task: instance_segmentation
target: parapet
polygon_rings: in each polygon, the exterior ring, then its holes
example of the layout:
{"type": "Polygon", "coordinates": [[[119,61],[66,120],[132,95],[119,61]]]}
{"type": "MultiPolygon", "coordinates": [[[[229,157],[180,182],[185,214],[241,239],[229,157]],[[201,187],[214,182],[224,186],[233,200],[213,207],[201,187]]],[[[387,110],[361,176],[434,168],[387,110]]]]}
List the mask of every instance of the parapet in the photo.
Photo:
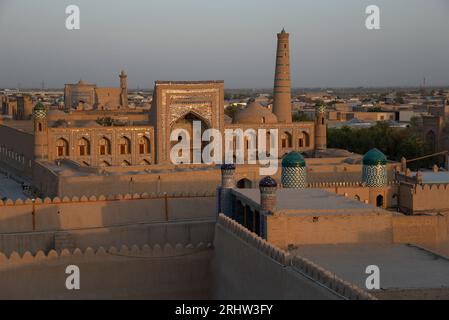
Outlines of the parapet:
{"type": "Polygon", "coordinates": [[[291,268],[295,271],[335,292],[346,299],[357,300],[378,300],[374,296],[355,285],[342,279],[335,274],[327,270],[305,258],[297,255],[292,255],[285,251],[271,244],[246,228],[223,214],[219,214],[217,221],[217,226],[233,234],[240,239],[269,257],[270,258],[287,267],[291,268]]]}
{"type": "Polygon", "coordinates": [[[0,251],[0,270],[22,266],[26,264],[62,259],[78,259],[82,260],[95,259],[103,259],[108,256],[114,256],[126,258],[140,258],[145,259],[168,258],[175,258],[191,254],[195,254],[203,251],[212,249],[212,243],[205,244],[201,242],[197,245],[189,244],[185,245],[179,243],[174,245],[167,243],[163,245],[156,244],[152,246],[146,244],[140,247],[136,245],[129,246],[123,245],[119,248],[112,246],[108,249],[101,247],[95,249],[88,247],[84,250],[77,248],[73,250],[65,249],[58,251],[52,249],[47,253],[41,250],[33,255],[30,251],[26,251],[22,256],[15,251],[8,256],[0,251]]]}
{"type": "Polygon", "coordinates": [[[68,196],[49,198],[50,197],[30,199],[30,198],[24,200],[19,198],[15,200],[10,199],[0,200],[0,206],[9,206],[30,205],[34,203],[37,204],[48,204],[71,203],[87,202],[106,201],[129,200],[147,199],[182,198],[191,198],[212,197],[216,197],[215,192],[205,191],[207,192],[189,192],[157,193],[145,193],[123,194],[117,194],[93,196],[80,196],[66,197],[68,196]]]}

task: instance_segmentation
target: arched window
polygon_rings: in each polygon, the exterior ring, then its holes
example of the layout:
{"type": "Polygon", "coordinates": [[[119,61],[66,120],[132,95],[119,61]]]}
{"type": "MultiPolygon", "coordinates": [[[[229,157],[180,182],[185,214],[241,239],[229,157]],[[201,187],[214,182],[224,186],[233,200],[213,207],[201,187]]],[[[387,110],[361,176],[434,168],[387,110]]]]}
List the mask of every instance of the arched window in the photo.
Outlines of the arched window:
{"type": "Polygon", "coordinates": [[[121,166],[130,166],[131,165],[128,161],[124,160],[123,162],[122,160],[121,166]]]}
{"type": "Polygon", "coordinates": [[[59,138],[56,142],[56,153],[57,157],[61,158],[62,157],[67,157],[69,154],[68,141],[63,138],[59,138]]]}
{"type": "Polygon", "coordinates": [[[358,201],[360,201],[360,197],[357,195],[355,195],[354,199],[358,201]]]}
{"type": "Polygon", "coordinates": [[[42,130],[42,123],[39,122],[38,125],[38,131],[41,132],[42,132],[43,128],[42,130]]]}
{"type": "Polygon", "coordinates": [[[282,135],[281,142],[282,148],[292,148],[292,135],[288,132],[284,132],[282,135]]]}
{"type": "Polygon", "coordinates": [[[138,141],[139,147],[139,154],[147,154],[151,152],[151,145],[150,141],[147,137],[143,136],[144,137],[140,137],[138,141]]]}
{"type": "Polygon", "coordinates": [[[122,155],[126,154],[130,154],[131,152],[131,144],[130,140],[126,137],[121,137],[119,141],[119,146],[120,154],[122,155]]]}
{"type": "Polygon", "coordinates": [[[102,155],[110,155],[111,153],[111,145],[110,141],[106,137],[102,137],[99,141],[99,154],[102,155]]]}
{"type": "Polygon", "coordinates": [[[89,140],[83,137],[84,138],[79,139],[78,142],[78,150],[79,156],[89,156],[90,154],[90,144],[89,140]]]}
{"type": "Polygon", "coordinates": [[[310,136],[307,132],[303,131],[299,134],[298,145],[299,148],[308,147],[310,146],[310,136]]]}

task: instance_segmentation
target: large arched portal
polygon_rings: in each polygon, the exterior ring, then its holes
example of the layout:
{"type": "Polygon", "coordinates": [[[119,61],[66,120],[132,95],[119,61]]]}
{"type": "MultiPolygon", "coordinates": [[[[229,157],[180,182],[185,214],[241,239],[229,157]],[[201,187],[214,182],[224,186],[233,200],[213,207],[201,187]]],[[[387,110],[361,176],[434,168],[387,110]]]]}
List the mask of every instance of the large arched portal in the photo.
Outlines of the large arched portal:
{"type": "MultiPolygon", "coordinates": [[[[197,115],[191,112],[190,112],[185,115],[177,120],[172,124],[171,131],[172,132],[178,129],[184,129],[190,139],[190,150],[189,154],[190,163],[193,163],[193,154],[196,152],[201,152],[200,155],[202,155],[203,148],[210,143],[207,141],[203,142],[201,138],[205,130],[209,128],[209,126],[206,121],[197,115]],[[194,122],[197,122],[201,124],[201,132],[196,139],[201,142],[197,145],[199,146],[194,146],[194,122]]],[[[182,140],[187,138],[180,134],[176,140],[170,142],[171,148],[182,141],[182,140]]],[[[203,162],[202,157],[200,156],[199,162],[203,162]]],[[[178,153],[178,156],[181,156],[181,153],[178,153]]]]}

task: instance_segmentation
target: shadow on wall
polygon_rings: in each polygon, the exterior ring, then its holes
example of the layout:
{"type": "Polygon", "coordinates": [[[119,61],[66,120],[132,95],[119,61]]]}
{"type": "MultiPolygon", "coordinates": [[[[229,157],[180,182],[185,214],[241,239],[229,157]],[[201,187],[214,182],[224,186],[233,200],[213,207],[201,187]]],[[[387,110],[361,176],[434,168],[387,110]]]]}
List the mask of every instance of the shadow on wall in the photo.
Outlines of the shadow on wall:
{"type": "Polygon", "coordinates": [[[34,256],[28,251],[22,257],[15,252],[8,258],[0,252],[0,299],[206,299],[210,298],[210,262],[212,251],[210,244],[201,243],[196,246],[179,244],[174,246],[169,244],[149,246],[145,245],[140,247],[135,245],[130,248],[122,245],[119,249],[112,247],[106,251],[102,246],[96,250],[88,247],[84,252],[77,248],[72,252],[64,249],[60,254],[53,250],[46,256],[41,250],[34,256]],[[67,290],[65,283],[68,276],[65,272],[67,265],[76,265],[80,272],[80,290],[67,290]]]}
{"type": "Polygon", "coordinates": [[[89,196],[93,195],[108,194],[161,193],[179,193],[188,190],[191,192],[214,192],[217,186],[220,184],[221,178],[219,170],[187,171],[177,170],[163,173],[146,173],[122,175],[99,175],[77,176],[59,176],[59,194],[70,197],[82,194],[89,196]]]}
{"type": "MultiPolygon", "coordinates": [[[[10,201],[1,205],[0,228],[0,247],[3,251],[16,250],[48,250],[54,247],[53,234],[68,231],[72,233],[79,234],[78,239],[82,238],[81,234],[90,235],[96,233],[99,241],[106,241],[107,246],[121,239],[148,239],[143,229],[139,229],[140,237],[130,235],[128,230],[134,226],[149,224],[159,225],[151,230],[157,234],[157,241],[170,241],[186,235],[199,233],[199,239],[204,234],[210,233],[187,223],[213,222],[215,218],[215,196],[211,194],[207,195],[192,195],[180,194],[162,195],[136,194],[134,195],[124,195],[110,196],[108,200],[102,197],[63,198],[36,200],[35,205],[31,201],[16,201],[16,205],[10,201]]],[[[139,243],[149,243],[145,240],[139,240],[139,243]]],[[[88,238],[95,242],[95,237],[91,236],[88,238]]],[[[183,243],[190,242],[187,238],[183,243]]]]}

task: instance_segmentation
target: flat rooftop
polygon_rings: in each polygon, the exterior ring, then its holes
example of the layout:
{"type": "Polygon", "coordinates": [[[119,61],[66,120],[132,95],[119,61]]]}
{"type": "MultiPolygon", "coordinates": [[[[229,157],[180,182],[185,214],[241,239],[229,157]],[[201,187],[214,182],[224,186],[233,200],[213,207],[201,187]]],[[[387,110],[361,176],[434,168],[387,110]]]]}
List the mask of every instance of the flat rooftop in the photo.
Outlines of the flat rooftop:
{"type": "Polygon", "coordinates": [[[346,280],[364,288],[366,279],[369,276],[365,272],[367,266],[372,265],[378,266],[380,270],[380,289],[424,289],[449,287],[449,260],[431,252],[412,245],[402,244],[339,244],[337,245],[311,245],[301,246],[290,252],[305,257],[346,280]]]}
{"type": "MultiPolygon", "coordinates": [[[[423,183],[430,184],[449,183],[449,172],[447,171],[441,171],[437,172],[429,171],[423,171],[425,172],[420,172],[422,173],[423,183]]],[[[411,176],[415,177],[417,172],[413,172],[412,174],[411,172],[411,176]]]]}
{"type": "MultiPolygon", "coordinates": [[[[363,202],[351,199],[344,196],[340,195],[320,189],[311,188],[301,189],[286,189],[277,189],[277,201],[276,210],[283,211],[287,214],[294,216],[317,215],[350,214],[351,212],[359,214],[392,214],[384,210],[363,202]]],[[[260,203],[260,193],[259,189],[232,189],[234,195],[258,207],[260,203]]]]}
{"type": "Polygon", "coordinates": [[[35,135],[34,134],[34,122],[31,120],[6,120],[2,122],[1,121],[0,125],[16,129],[16,130],[35,135]]]}

